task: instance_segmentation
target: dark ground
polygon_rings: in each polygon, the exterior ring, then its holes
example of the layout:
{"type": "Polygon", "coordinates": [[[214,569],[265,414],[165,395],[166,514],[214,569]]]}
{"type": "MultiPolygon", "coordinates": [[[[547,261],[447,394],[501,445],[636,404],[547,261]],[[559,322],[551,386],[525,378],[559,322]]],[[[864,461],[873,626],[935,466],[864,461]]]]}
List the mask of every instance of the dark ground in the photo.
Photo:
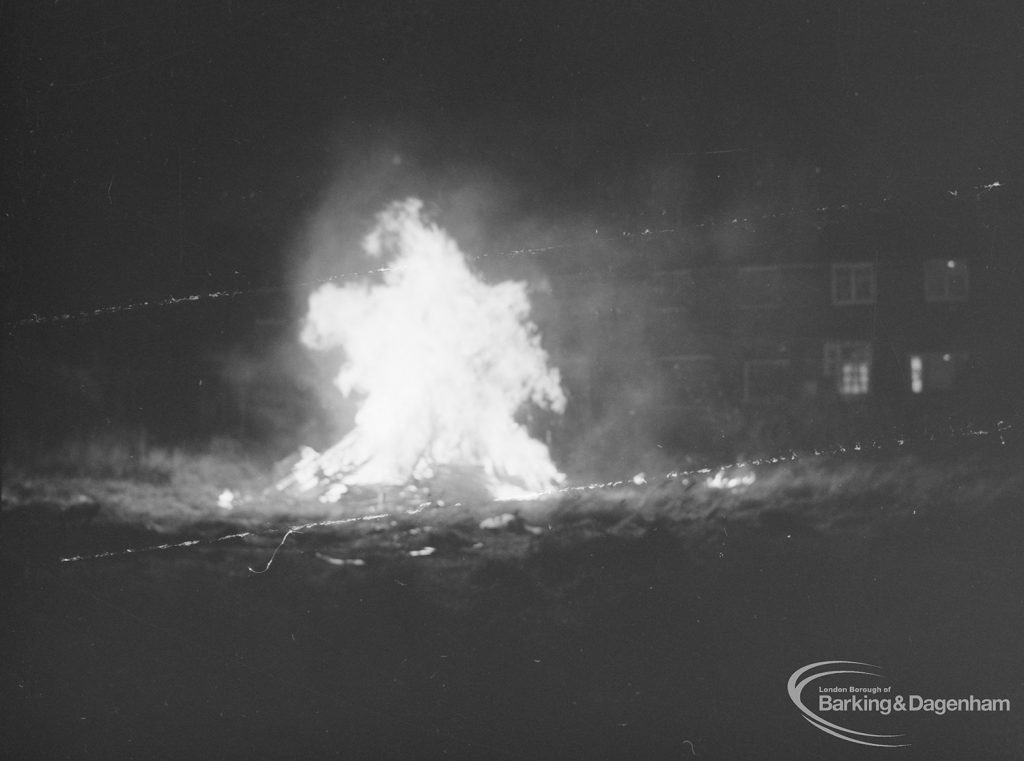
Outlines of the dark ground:
{"type": "Polygon", "coordinates": [[[5,759],[398,758],[1013,759],[1024,758],[1024,507],[1017,450],[961,493],[937,497],[940,504],[833,494],[826,512],[807,489],[802,506],[792,493],[769,504],[758,492],[687,512],[678,505],[702,500],[694,491],[666,497],[654,511],[588,494],[553,512],[543,530],[482,531],[475,520],[369,522],[292,535],[265,575],[246,570],[265,565],[281,535],[77,562],[58,562],[70,552],[92,552],[230,533],[230,525],[201,524],[170,538],[117,522],[20,509],[3,514],[2,754],[5,759]],[[836,658],[878,663],[900,691],[929,695],[1007,697],[1014,706],[1009,714],[905,715],[910,749],[865,749],[823,734],[802,719],[785,691],[789,675],[804,664],[836,658]],[[327,558],[363,558],[364,566],[332,565],[327,558]],[[430,557],[411,557],[409,551],[428,545],[437,549],[430,557]]]}

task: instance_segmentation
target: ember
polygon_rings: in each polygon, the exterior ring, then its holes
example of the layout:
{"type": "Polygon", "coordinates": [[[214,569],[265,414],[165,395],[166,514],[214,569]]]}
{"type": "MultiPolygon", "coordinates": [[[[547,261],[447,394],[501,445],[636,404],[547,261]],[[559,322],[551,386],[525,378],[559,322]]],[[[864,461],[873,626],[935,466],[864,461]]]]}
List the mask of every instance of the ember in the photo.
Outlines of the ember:
{"type": "Polygon", "coordinates": [[[484,283],[471,272],[457,243],[443,230],[424,217],[420,200],[411,199],[388,206],[362,244],[367,256],[387,261],[381,284],[323,285],[311,295],[301,341],[314,351],[342,347],[346,358],[334,382],[342,395],[362,397],[353,428],[342,440],[321,454],[309,451],[277,488],[304,491],[318,488],[331,500],[338,500],[349,486],[394,485],[431,480],[440,468],[451,466],[477,473],[494,497],[549,490],[563,480],[545,444],[533,438],[515,416],[527,404],[562,414],[566,403],[558,370],[550,367],[531,313],[524,282],[484,283]]]}

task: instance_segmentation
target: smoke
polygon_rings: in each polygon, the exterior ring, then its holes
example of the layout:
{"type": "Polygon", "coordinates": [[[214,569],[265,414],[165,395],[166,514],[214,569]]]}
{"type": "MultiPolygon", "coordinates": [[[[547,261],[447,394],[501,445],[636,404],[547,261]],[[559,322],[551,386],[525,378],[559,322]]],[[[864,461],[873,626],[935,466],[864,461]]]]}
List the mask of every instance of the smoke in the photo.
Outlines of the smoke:
{"type": "MultiPolygon", "coordinates": [[[[525,181],[519,184],[496,180],[493,173],[468,164],[429,165],[414,158],[423,154],[413,140],[347,154],[334,169],[334,182],[321,192],[319,205],[304,222],[294,244],[296,325],[306,317],[309,295],[325,280],[359,300],[392,277],[388,233],[377,232],[378,259],[367,255],[366,236],[379,212],[397,199],[422,197],[420,213],[447,232],[465,254],[467,270],[486,283],[520,282],[540,344],[560,373],[566,414],[555,415],[534,404],[519,411],[517,419],[548,444],[560,469],[582,478],[651,467],[649,461],[689,447],[688,412],[668,427],[662,410],[678,400],[679,387],[663,357],[662,332],[678,337],[697,330],[685,308],[652,323],[651,306],[658,272],[731,255],[746,239],[721,238],[733,229],[695,231],[691,224],[705,219],[700,176],[708,167],[664,156],[638,167],[605,200],[612,208],[581,198],[545,206],[547,196],[525,181]],[[678,234],[644,236],[644,230],[678,229],[678,234]]],[[[304,383],[315,386],[321,398],[322,426],[331,430],[335,442],[353,430],[362,394],[351,377],[344,379],[344,397],[336,381],[350,350],[336,341],[322,341],[304,359],[313,366],[304,383]]],[[[692,425],[716,429],[696,442],[701,452],[714,448],[721,435],[705,414],[692,425]]],[[[750,199],[727,198],[738,216],[764,213],[750,199]]],[[[752,162],[745,152],[705,160],[733,164],[745,170],[752,162]]]]}

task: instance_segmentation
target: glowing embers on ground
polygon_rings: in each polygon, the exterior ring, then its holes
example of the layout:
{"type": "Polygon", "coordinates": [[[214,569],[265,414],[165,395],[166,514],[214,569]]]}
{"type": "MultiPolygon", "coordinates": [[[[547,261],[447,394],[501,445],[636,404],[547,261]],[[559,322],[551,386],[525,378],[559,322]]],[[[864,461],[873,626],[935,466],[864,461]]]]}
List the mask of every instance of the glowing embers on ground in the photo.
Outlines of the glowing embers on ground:
{"type": "Polygon", "coordinates": [[[301,341],[314,351],[342,347],[346,359],[334,381],[341,394],[361,398],[353,429],[339,442],[321,454],[309,451],[279,488],[322,489],[327,500],[337,500],[348,486],[396,485],[431,479],[439,467],[464,468],[481,473],[494,497],[549,490],[563,480],[544,443],[532,438],[514,416],[526,404],[562,414],[566,403],[557,369],[551,368],[532,319],[524,282],[484,283],[471,272],[457,243],[440,227],[424,218],[421,201],[411,199],[388,206],[362,243],[367,256],[387,261],[382,282],[322,286],[311,295],[301,341]]]}

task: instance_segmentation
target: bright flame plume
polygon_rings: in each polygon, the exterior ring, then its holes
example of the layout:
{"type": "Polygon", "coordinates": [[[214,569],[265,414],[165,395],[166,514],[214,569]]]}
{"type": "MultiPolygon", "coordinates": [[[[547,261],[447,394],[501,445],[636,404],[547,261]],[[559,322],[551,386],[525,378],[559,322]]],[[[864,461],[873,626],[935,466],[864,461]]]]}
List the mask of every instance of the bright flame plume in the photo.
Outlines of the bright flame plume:
{"type": "Polygon", "coordinates": [[[385,261],[382,284],[323,285],[311,295],[301,341],[314,351],[342,347],[346,358],[334,382],[343,395],[361,397],[354,429],[324,453],[303,458],[286,483],[306,489],[331,484],[336,499],[346,486],[406,484],[431,478],[439,466],[468,467],[481,472],[495,497],[510,496],[510,491],[540,492],[553,488],[563,480],[544,443],[532,438],[515,416],[527,404],[562,414],[566,403],[558,370],[551,367],[532,318],[524,282],[484,283],[471,272],[461,249],[445,231],[425,218],[420,200],[410,199],[386,207],[362,243],[367,256],[385,261]]]}

